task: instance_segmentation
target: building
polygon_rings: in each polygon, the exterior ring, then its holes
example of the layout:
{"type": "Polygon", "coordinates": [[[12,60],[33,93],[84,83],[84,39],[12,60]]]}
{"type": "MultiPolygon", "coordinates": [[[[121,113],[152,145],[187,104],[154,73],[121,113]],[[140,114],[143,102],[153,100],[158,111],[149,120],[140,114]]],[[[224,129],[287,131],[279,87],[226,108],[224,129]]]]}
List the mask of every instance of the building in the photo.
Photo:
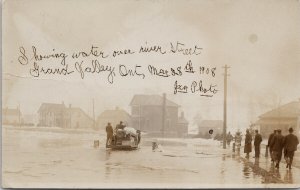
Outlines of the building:
{"type": "Polygon", "coordinates": [[[291,127],[295,128],[294,129],[294,134],[298,135],[299,137],[300,119],[300,98],[299,101],[293,101],[277,108],[269,111],[259,116],[259,120],[255,123],[259,126],[260,132],[264,138],[267,138],[271,132],[272,133],[275,129],[281,129],[284,135],[288,133],[288,129],[291,127]]]}
{"type": "Polygon", "coordinates": [[[222,135],[223,133],[223,121],[221,120],[203,120],[198,126],[198,130],[199,136],[203,137],[210,136],[214,137],[214,136],[218,135],[222,135]],[[211,136],[209,133],[210,130],[213,130],[211,136]]]}
{"type": "Polygon", "coordinates": [[[64,103],[60,104],[46,103],[42,103],[38,111],[39,119],[38,126],[53,127],[66,127],[65,113],[66,109],[64,103]]]}
{"type": "Polygon", "coordinates": [[[75,107],[71,107],[71,104],[66,110],[66,127],[69,128],[79,129],[80,128],[92,128],[96,127],[93,119],[84,112],[81,108],[75,107]]]}
{"type": "Polygon", "coordinates": [[[14,109],[10,108],[6,108],[8,107],[2,109],[2,121],[4,125],[18,125],[22,123],[22,114],[19,109],[19,108],[14,109]]]}
{"type": "Polygon", "coordinates": [[[113,110],[107,110],[103,111],[98,117],[97,120],[97,127],[100,129],[104,129],[107,125],[109,121],[114,128],[120,121],[123,121],[124,124],[128,126],[131,126],[131,117],[129,113],[128,113],[124,110],[117,107],[113,110]]]}
{"type": "Polygon", "coordinates": [[[150,135],[154,136],[175,137],[182,136],[181,132],[185,132],[186,131],[185,127],[188,123],[182,119],[179,121],[182,122],[178,124],[178,111],[179,105],[167,99],[163,100],[165,99],[161,96],[157,95],[135,95],[130,103],[131,109],[132,124],[134,128],[139,129],[144,132],[150,135]],[[164,119],[164,124],[162,123],[164,119]]]}
{"type": "Polygon", "coordinates": [[[87,115],[82,109],[77,107],[72,107],[70,104],[68,108],[64,104],[42,103],[38,111],[38,126],[52,127],[71,128],[92,128],[94,125],[94,120],[87,115]]]}

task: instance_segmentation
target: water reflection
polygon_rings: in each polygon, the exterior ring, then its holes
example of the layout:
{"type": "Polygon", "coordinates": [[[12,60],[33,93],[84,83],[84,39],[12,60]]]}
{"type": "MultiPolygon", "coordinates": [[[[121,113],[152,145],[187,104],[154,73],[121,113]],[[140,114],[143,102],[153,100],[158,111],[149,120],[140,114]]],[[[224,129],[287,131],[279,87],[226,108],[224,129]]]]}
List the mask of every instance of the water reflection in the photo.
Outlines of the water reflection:
{"type": "Polygon", "coordinates": [[[287,183],[293,183],[293,179],[292,172],[291,170],[287,170],[284,177],[284,182],[287,183]]]}
{"type": "Polygon", "coordinates": [[[226,154],[223,154],[222,157],[222,161],[225,161],[226,159],[226,154]]]}
{"type": "Polygon", "coordinates": [[[225,177],[225,167],[226,155],[224,154],[222,155],[221,170],[221,183],[224,183],[225,177]]]}
{"type": "Polygon", "coordinates": [[[277,182],[275,181],[273,176],[276,171],[274,170],[276,170],[274,166],[275,166],[274,163],[271,163],[270,169],[265,178],[265,182],[268,183],[273,183],[277,182]]]}
{"type": "Polygon", "coordinates": [[[274,176],[279,179],[281,179],[281,175],[278,169],[274,169],[274,176]]]}
{"type": "Polygon", "coordinates": [[[233,159],[237,156],[233,153],[232,156],[233,159]]]}
{"type": "MultiPolygon", "coordinates": [[[[105,177],[107,180],[110,176],[111,172],[111,164],[108,162],[106,162],[105,165],[105,177]]],[[[105,160],[108,161],[110,159],[111,155],[111,149],[107,149],[106,152],[105,156],[105,160]]]]}
{"type": "Polygon", "coordinates": [[[240,149],[238,149],[236,153],[239,157],[240,155],[240,149]]]}
{"type": "Polygon", "coordinates": [[[255,158],[255,160],[253,168],[254,175],[260,175],[259,161],[259,158],[255,158]]]}
{"type": "Polygon", "coordinates": [[[278,179],[279,180],[281,179],[281,175],[279,170],[276,167],[275,169],[275,165],[272,163],[269,170],[264,177],[264,183],[278,183],[278,179]]]}
{"type": "Polygon", "coordinates": [[[254,167],[259,168],[259,158],[255,158],[254,167]]]}
{"type": "Polygon", "coordinates": [[[243,173],[245,178],[249,178],[250,176],[250,171],[251,173],[250,168],[248,161],[246,161],[245,163],[244,161],[243,169],[243,173]]]}
{"type": "Polygon", "coordinates": [[[106,151],[105,160],[109,160],[109,159],[111,155],[112,150],[111,149],[107,149],[106,151]]]}

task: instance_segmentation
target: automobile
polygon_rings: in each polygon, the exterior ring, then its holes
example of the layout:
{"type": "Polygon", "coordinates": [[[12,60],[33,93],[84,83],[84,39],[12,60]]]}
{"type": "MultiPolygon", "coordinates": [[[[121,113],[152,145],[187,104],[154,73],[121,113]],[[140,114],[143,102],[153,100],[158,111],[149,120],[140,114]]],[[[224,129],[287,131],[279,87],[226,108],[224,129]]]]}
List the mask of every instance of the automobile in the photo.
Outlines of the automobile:
{"type": "Polygon", "coordinates": [[[117,129],[113,135],[112,141],[107,144],[109,145],[106,145],[106,148],[117,149],[137,149],[139,146],[141,139],[141,131],[139,130],[137,130],[131,127],[125,127],[122,129],[117,129]]]}

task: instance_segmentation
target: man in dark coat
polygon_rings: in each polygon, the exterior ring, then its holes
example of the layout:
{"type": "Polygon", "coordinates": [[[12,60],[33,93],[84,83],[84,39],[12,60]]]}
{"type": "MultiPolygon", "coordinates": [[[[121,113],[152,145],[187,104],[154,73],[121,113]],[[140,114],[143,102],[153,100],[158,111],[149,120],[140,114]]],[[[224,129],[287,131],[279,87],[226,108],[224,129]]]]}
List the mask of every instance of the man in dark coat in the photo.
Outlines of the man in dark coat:
{"type": "Polygon", "coordinates": [[[284,142],[284,150],[285,154],[284,156],[287,162],[287,164],[286,168],[287,168],[291,169],[292,161],[293,161],[294,153],[297,149],[297,146],[299,143],[298,137],[293,134],[293,128],[289,128],[289,134],[285,137],[284,142]]]}
{"type": "Polygon", "coordinates": [[[258,130],[255,130],[255,137],[254,141],[255,151],[255,158],[259,158],[260,152],[260,145],[262,141],[262,137],[258,132],[258,130]]]}
{"type": "Polygon", "coordinates": [[[106,127],[107,138],[106,142],[106,146],[108,146],[108,144],[112,141],[113,135],[113,128],[109,122],[106,127]]]}
{"type": "Polygon", "coordinates": [[[281,130],[279,129],[278,128],[277,133],[272,140],[271,144],[274,157],[274,160],[276,164],[275,168],[279,168],[279,164],[281,160],[282,155],[282,151],[284,143],[284,138],[282,134],[281,136],[281,130]]]}
{"type": "Polygon", "coordinates": [[[122,121],[120,121],[120,123],[116,125],[116,130],[120,129],[124,129],[125,126],[124,126],[122,121]]]}
{"type": "Polygon", "coordinates": [[[249,153],[252,152],[252,137],[248,129],[246,131],[245,141],[244,152],[245,153],[247,154],[246,157],[249,158],[249,153]]]}
{"type": "Polygon", "coordinates": [[[273,134],[272,132],[269,136],[268,141],[268,146],[271,159],[272,162],[274,162],[274,159],[272,155],[273,155],[272,152],[273,146],[272,148],[271,143],[273,138],[276,134],[276,130],[275,129],[273,134]]]}

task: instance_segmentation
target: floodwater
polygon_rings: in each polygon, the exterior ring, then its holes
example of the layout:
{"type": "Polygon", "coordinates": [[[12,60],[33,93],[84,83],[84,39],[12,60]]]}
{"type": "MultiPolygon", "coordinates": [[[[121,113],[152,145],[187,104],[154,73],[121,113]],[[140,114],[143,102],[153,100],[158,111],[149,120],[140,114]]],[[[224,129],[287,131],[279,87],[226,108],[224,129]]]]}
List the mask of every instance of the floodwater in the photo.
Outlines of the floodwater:
{"type": "Polygon", "coordinates": [[[2,180],[5,187],[76,187],[80,188],[111,187],[202,187],[210,185],[224,187],[224,184],[242,186],[246,184],[260,184],[277,183],[265,177],[257,167],[253,167],[235,156],[230,155],[229,150],[225,150],[221,149],[219,144],[203,142],[195,142],[175,140],[161,141],[162,147],[161,151],[152,151],[151,143],[153,139],[142,139],[142,143],[139,149],[130,151],[105,149],[105,136],[94,133],[66,133],[18,130],[7,128],[2,129],[3,137],[3,178],[2,180]],[[100,147],[94,148],[94,140],[100,140],[100,147]]]}

